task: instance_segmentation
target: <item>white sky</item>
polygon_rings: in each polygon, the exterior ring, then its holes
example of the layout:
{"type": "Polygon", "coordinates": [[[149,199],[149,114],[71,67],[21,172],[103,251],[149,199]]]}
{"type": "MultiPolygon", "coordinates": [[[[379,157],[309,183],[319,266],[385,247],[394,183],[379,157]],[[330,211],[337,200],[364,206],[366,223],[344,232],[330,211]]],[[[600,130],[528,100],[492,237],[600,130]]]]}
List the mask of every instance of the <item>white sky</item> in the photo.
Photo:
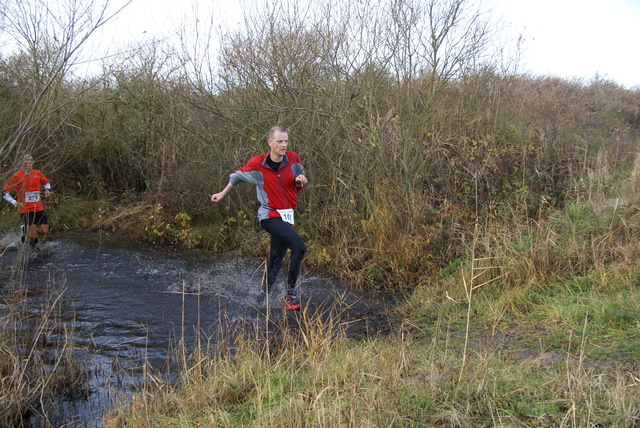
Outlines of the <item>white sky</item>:
{"type": "Polygon", "coordinates": [[[510,31],[520,31],[525,36],[524,67],[536,75],[551,75],[569,78],[580,78],[589,80],[597,74],[629,88],[640,85],[640,54],[637,50],[640,42],[640,0],[502,0],[497,6],[496,12],[501,12],[512,24],[510,31]]]}
{"type": "MultiPolygon", "coordinates": [[[[520,34],[525,38],[519,71],[537,75],[557,76],[569,79],[581,79],[587,82],[596,76],[612,80],[628,88],[640,86],[640,54],[637,50],[640,43],[640,0],[488,0],[493,2],[495,17],[502,16],[506,25],[505,32],[515,39],[520,34]]],[[[185,19],[192,22],[194,16],[206,16],[210,13],[203,8],[214,8],[216,15],[228,22],[238,21],[241,0],[134,0],[109,27],[117,28],[115,39],[104,38],[104,43],[117,44],[125,40],[143,40],[148,37],[171,36],[171,32],[185,19]],[[194,4],[201,9],[194,13],[194,4]]]]}

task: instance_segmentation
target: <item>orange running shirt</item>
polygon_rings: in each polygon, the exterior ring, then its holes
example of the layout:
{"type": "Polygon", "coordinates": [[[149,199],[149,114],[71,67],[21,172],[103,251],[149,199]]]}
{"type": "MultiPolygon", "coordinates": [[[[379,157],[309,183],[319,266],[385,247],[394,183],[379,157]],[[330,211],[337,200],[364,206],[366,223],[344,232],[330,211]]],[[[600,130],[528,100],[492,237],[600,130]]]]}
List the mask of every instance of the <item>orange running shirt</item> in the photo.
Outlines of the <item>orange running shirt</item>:
{"type": "Polygon", "coordinates": [[[21,213],[44,211],[44,207],[42,203],[40,191],[42,186],[50,182],[41,171],[33,169],[27,175],[21,170],[15,173],[4,187],[4,190],[9,193],[14,192],[17,194],[17,201],[24,205],[17,211],[21,213]]]}

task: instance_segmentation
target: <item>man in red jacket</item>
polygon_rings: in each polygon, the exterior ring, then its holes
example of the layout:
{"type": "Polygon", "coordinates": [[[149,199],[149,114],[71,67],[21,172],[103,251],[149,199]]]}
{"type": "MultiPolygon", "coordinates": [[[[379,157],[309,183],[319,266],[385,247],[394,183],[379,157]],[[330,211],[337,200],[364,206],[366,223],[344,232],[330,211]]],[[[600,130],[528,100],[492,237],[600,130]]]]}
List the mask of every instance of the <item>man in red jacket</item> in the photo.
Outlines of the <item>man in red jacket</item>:
{"type": "Polygon", "coordinates": [[[51,193],[50,190],[50,182],[41,171],[32,169],[33,157],[29,154],[25,154],[22,159],[22,165],[20,170],[16,172],[4,186],[5,195],[4,199],[16,207],[24,222],[24,229],[22,239],[23,243],[27,235],[32,249],[37,250],[38,240],[38,235],[42,235],[44,240],[49,231],[48,222],[41,199],[41,188],[44,188],[44,196],[49,197],[51,193]],[[16,199],[12,197],[11,193],[15,193],[16,199]]]}
{"type": "Polygon", "coordinates": [[[303,167],[296,153],[288,150],[288,129],[280,126],[274,126],[268,132],[268,142],[270,152],[251,158],[246,165],[230,174],[229,183],[222,191],[211,196],[211,202],[218,202],[235,186],[242,182],[255,184],[260,205],[258,212],[258,219],[261,227],[271,234],[271,241],[266,283],[262,285],[266,292],[275,282],[287,250],[291,250],[287,280],[287,293],[284,304],[287,310],[296,310],[300,308],[295,288],[300,269],[300,265],[306,250],[305,244],[293,227],[294,221],[294,210],[298,200],[297,193],[308,183],[303,167]]]}

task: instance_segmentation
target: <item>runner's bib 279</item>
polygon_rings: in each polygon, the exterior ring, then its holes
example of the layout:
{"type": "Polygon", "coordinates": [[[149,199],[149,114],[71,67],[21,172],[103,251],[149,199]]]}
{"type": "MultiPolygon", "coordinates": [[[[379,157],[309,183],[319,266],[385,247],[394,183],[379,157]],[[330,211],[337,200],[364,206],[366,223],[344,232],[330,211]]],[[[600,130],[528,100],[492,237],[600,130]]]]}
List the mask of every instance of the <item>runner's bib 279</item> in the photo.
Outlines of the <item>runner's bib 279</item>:
{"type": "Polygon", "coordinates": [[[40,199],[40,192],[38,191],[32,191],[28,192],[25,192],[24,197],[24,202],[27,203],[34,203],[39,201],[40,199]]]}
{"type": "Polygon", "coordinates": [[[292,209],[278,209],[276,210],[280,215],[282,219],[282,220],[293,225],[294,223],[294,210],[292,209]]]}

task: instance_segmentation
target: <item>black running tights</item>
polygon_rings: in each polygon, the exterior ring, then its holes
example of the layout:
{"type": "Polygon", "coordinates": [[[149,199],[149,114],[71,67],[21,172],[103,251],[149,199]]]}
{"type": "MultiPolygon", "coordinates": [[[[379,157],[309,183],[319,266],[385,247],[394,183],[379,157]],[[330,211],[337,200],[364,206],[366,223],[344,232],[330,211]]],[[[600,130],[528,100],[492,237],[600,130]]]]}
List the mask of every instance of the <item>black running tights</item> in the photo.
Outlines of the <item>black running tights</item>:
{"type": "Polygon", "coordinates": [[[306,247],[302,239],[294,229],[291,224],[285,222],[279,218],[272,218],[260,221],[260,226],[271,235],[270,246],[270,251],[267,270],[267,275],[268,287],[271,287],[275,282],[282,265],[283,259],[286,253],[287,249],[291,250],[287,280],[287,294],[295,294],[295,288],[300,269],[300,266],[306,250],[306,247]]]}

